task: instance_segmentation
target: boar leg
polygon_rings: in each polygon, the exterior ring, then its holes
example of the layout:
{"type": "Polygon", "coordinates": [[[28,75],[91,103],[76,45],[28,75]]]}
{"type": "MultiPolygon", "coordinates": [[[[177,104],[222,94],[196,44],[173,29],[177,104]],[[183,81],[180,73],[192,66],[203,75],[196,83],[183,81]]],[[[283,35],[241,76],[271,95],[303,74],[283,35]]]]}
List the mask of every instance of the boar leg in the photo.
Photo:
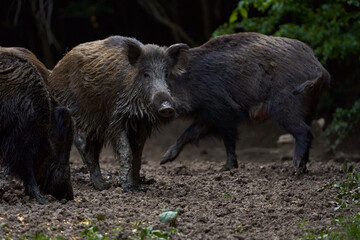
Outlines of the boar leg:
{"type": "MultiPolygon", "coordinates": [[[[29,195],[31,198],[35,198],[38,203],[43,204],[48,204],[47,199],[42,196],[39,189],[36,179],[35,175],[34,170],[39,170],[43,174],[48,169],[41,169],[41,166],[35,166],[42,163],[37,163],[37,159],[41,160],[41,162],[47,161],[46,156],[44,160],[40,154],[44,150],[40,149],[41,145],[41,139],[43,139],[42,132],[34,130],[30,128],[29,130],[24,128],[18,129],[14,128],[11,129],[15,132],[7,136],[11,147],[6,147],[0,155],[3,159],[5,166],[8,166],[10,173],[19,177],[23,181],[25,188],[25,194],[29,195]],[[20,144],[19,148],[15,148],[16,144],[14,143],[32,143],[30,144],[20,144]]],[[[0,136],[0,143],[3,144],[4,140],[3,136],[0,136]]],[[[30,127],[36,125],[30,123],[30,127]]]]}
{"type": "Polygon", "coordinates": [[[304,125],[302,132],[297,134],[296,137],[294,134],[294,136],[296,140],[295,149],[293,158],[293,162],[296,174],[301,174],[306,172],[306,165],[309,160],[309,150],[311,146],[312,138],[313,138],[310,127],[304,123],[305,127],[304,125]]]}
{"type": "Polygon", "coordinates": [[[96,190],[102,190],[110,188],[111,185],[104,180],[101,173],[99,163],[99,158],[103,145],[103,141],[102,141],[87,137],[84,144],[84,138],[79,133],[74,142],[81,156],[83,161],[90,173],[90,178],[93,185],[96,190]]]}
{"type": "Polygon", "coordinates": [[[131,146],[129,141],[128,134],[125,130],[120,133],[120,136],[115,139],[112,143],[115,154],[116,159],[120,162],[119,181],[124,191],[130,191],[139,184],[138,183],[134,178],[134,174],[133,170],[134,170],[133,162],[134,156],[133,157],[131,146]]]}
{"type": "Polygon", "coordinates": [[[166,151],[160,164],[164,164],[168,162],[174,161],[176,158],[180,153],[184,146],[190,143],[196,142],[201,138],[209,134],[210,129],[211,125],[205,124],[198,122],[193,122],[192,125],[187,128],[177,140],[175,144],[174,144],[166,151]]]}
{"type": "Polygon", "coordinates": [[[119,160],[120,164],[119,182],[120,182],[124,191],[126,192],[134,190],[147,190],[140,187],[141,180],[140,175],[141,161],[142,153],[146,139],[146,136],[141,134],[141,132],[136,133],[130,129],[129,132],[122,131],[119,138],[117,138],[113,145],[115,152],[115,157],[119,160]]]}
{"type": "Polygon", "coordinates": [[[42,196],[36,182],[34,174],[31,167],[27,169],[26,177],[24,178],[23,179],[25,183],[25,193],[31,197],[36,199],[37,202],[41,204],[48,204],[48,203],[47,199],[42,196]]]}
{"type": "Polygon", "coordinates": [[[230,170],[234,168],[238,168],[238,164],[235,150],[237,135],[237,128],[235,125],[234,127],[230,127],[225,129],[221,129],[220,131],[220,135],[222,138],[226,149],[227,159],[226,163],[221,169],[221,171],[226,171],[230,170]]]}
{"type": "MultiPolygon", "coordinates": [[[[28,157],[32,155],[29,151],[26,151],[29,149],[23,149],[23,151],[19,151],[18,153],[14,153],[12,157],[25,159],[27,161],[24,161],[25,165],[22,172],[19,173],[20,177],[23,181],[25,186],[25,194],[29,195],[31,198],[35,198],[38,203],[43,204],[48,204],[48,203],[47,199],[42,196],[38,187],[32,165],[34,164],[32,160],[28,159],[28,157]]],[[[37,148],[34,152],[39,152],[37,148]]]]}
{"type": "MultiPolygon", "coordinates": [[[[313,138],[310,127],[305,122],[302,118],[300,114],[296,114],[289,111],[284,112],[276,112],[276,114],[272,114],[273,120],[282,127],[289,133],[292,134],[295,139],[295,148],[293,158],[293,163],[295,170],[295,174],[301,174],[306,172],[306,165],[309,159],[309,150],[311,146],[312,138],[313,138]]],[[[295,106],[293,109],[297,109],[295,106]]]]}
{"type": "MultiPolygon", "coordinates": [[[[129,132],[128,136],[133,156],[133,176],[135,184],[138,185],[141,183],[146,183],[146,180],[141,178],[140,176],[141,162],[143,149],[147,138],[146,135],[140,133],[142,132],[135,132],[130,129],[129,132]]],[[[140,190],[146,190],[141,188],[140,188],[140,190]]]]}

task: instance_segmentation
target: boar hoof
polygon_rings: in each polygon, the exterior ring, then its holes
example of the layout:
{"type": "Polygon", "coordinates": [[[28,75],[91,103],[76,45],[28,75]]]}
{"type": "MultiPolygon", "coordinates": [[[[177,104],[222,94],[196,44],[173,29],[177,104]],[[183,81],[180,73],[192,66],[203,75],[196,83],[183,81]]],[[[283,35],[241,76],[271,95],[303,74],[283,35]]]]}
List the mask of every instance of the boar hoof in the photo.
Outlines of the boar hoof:
{"type": "Polygon", "coordinates": [[[306,166],[302,167],[300,167],[294,170],[294,174],[295,176],[299,176],[308,172],[306,168],[306,166]]]}
{"type": "Polygon", "coordinates": [[[160,164],[164,164],[168,162],[171,162],[175,160],[179,153],[179,151],[176,146],[177,145],[174,145],[168,149],[168,150],[164,155],[162,161],[161,160],[160,164]]]}
{"type": "Polygon", "coordinates": [[[46,205],[49,204],[48,200],[44,198],[44,197],[40,195],[41,196],[36,196],[35,198],[38,203],[42,205],[46,205]]]}
{"type": "Polygon", "coordinates": [[[25,188],[25,194],[30,196],[30,198],[34,198],[39,204],[45,205],[49,203],[47,199],[42,196],[37,187],[27,186],[25,188]]]}
{"type": "Polygon", "coordinates": [[[37,193],[33,194],[30,194],[30,197],[35,199],[39,204],[44,205],[49,204],[48,200],[39,193],[35,194],[37,193]]]}
{"type": "Polygon", "coordinates": [[[100,191],[102,190],[106,190],[110,188],[111,186],[111,184],[106,182],[103,180],[101,181],[95,181],[94,180],[93,185],[95,189],[100,191]]]}
{"type": "Polygon", "coordinates": [[[307,172],[307,170],[306,165],[307,161],[300,157],[294,157],[294,166],[295,170],[294,174],[297,175],[301,175],[307,172]]]}
{"type": "Polygon", "coordinates": [[[228,164],[228,163],[222,166],[221,171],[228,171],[235,168],[238,168],[238,166],[237,162],[235,163],[228,164]]]}

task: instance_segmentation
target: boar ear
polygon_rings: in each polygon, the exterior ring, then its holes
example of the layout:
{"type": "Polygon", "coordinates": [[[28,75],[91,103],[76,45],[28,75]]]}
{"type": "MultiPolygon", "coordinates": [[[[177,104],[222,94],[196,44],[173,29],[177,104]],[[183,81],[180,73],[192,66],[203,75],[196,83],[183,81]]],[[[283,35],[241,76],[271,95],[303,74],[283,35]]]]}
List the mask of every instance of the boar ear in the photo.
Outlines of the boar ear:
{"type": "Polygon", "coordinates": [[[125,40],[126,46],[126,54],[128,58],[129,62],[131,65],[135,65],[139,59],[139,58],[142,54],[142,50],[140,45],[133,41],[127,40],[126,42],[125,40]]]}
{"type": "Polygon", "coordinates": [[[174,44],[167,48],[166,53],[171,59],[172,60],[171,65],[171,73],[175,75],[180,75],[186,71],[187,63],[187,57],[186,53],[189,48],[190,48],[187,44],[181,43],[177,44],[174,44]]]}

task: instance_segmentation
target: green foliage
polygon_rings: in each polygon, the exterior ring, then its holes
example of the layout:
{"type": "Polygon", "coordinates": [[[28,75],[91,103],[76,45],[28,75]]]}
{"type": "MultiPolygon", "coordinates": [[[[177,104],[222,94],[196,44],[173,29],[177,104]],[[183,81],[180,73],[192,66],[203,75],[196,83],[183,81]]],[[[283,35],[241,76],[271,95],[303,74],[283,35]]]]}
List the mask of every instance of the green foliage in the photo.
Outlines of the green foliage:
{"type": "Polygon", "coordinates": [[[333,182],[315,190],[320,192],[326,189],[337,189],[337,194],[334,201],[329,202],[335,205],[334,211],[342,209],[347,208],[351,205],[355,205],[360,206],[360,173],[356,171],[352,165],[348,166],[346,160],[342,169],[345,174],[347,174],[348,178],[347,180],[341,183],[335,183],[333,182]]]}
{"type": "Polygon", "coordinates": [[[145,240],[152,239],[170,239],[171,235],[178,234],[179,236],[178,230],[175,228],[170,228],[169,231],[158,230],[154,230],[152,226],[148,226],[145,222],[140,221],[136,221],[138,222],[135,222],[134,227],[135,229],[133,230],[134,234],[134,237],[137,239],[145,240]]]}
{"type": "Polygon", "coordinates": [[[231,200],[231,196],[227,193],[225,192],[220,194],[220,198],[228,200],[231,200]]]}
{"type": "MultiPolygon", "coordinates": [[[[359,205],[360,197],[360,173],[355,171],[353,167],[354,166],[350,166],[347,172],[348,176],[348,180],[343,182],[339,184],[335,184],[332,186],[338,190],[338,194],[336,197],[335,202],[336,206],[334,210],[339,210],[339,209],[348,207],[350,203],[357,205],[359,205]]],[[[347,163],[343,165],[347,166],[347,163]]]]}
{"type": "Polygon", "coordinates": [[[251,226],[245,225],[244,227],[242,223],[240,223],[236,230],[238,233],[242,233],[249,230],[250,228],[251,230],[251,226]]]}
{"type": "Polygon", "coordinates": [[[358,99],[353,105],[350,109],[337,108],[334,114],[333,115],[333,119],[326,131],[328,135],[335,135],[336,137],[335,143],[332,145],[333,149],[336,149],[341,142],[346,137],[359,126],[360,122],[360,99],[358,99]]]}
{"type": "MultiPolygon", "coordinates": [[[[43,232],[38,232],[34,234],[26,234],[20,237],[19,239],[22,240],[64,240],[66,239],[60,236],[55,237],[51,236],[48,235],[43,232]]],[[[13,238],[8,238],[11,239],[13,238]]]]}
{"type": "Polygon", "coordinates": [[[0,225],[0,228],[4,228],[7,227],[7,223],[6,222],[2,222],[0,225]]]}
{"type": "MultiPolygon", "coordinates": [[[[354,217],[350,218],[342,217],[333,221],[330,228],[324,231],[315,231],[311,229],[307,230],[303,229],[303,236],[297,239],[306,240],[316,240],[320,239],[333,240],[345,240],[360,239],[360,213],[356,213],[354,217]]],[[[301,226],[306,227],[306,224],[301,226]]]]}
{"type": "Polygon", "coordinates": [[[213,33],[213,37],[227,33],[233,33],[239,28],[247,32],[257,32],[279,36],[283,36],[298,39],[309,44],[315,50],[315,54],[324,63],[331,59],[342,60],[346,60],[351,56],[359,59],[360,45],[360,0],[327,0],[321,1],[299,0],[242,0],[231,14],[228,22],[221,26],[213,33]]]}
{"type": "Polygon", "coordinates": [[[168,223],[170,227],[175,227],[176,225],[176,220],[178,216],[179,210],[179,209],[174,210],[176,211],[171,211],[167,208],[163,208],[165,209],[162,209],[162,213],[159,215],[161,223],[168,223]]]}
{"type": "Polygon", "coordinates": [[[179,212],[180,209],[175,209],[177,210],[172,211],[167,208],[164,208],[160,211],[162,211],[159,215],[160,220],[162,223],[166,223],[170,225],[170,230],[168,231],[158,230],[154,230],[152,226],[147,226],[145,223],[141,222],[135,222],[134,227],[138,230],[134,232],[137,239],[145,240],[150,239],[170,239],[171,235],[175,234],[179,235],[178,230],[175,228],[176,224],[176,220],[178,216],[179,212]]]}
{"type": "MultiPolygon", "coordinates": [[[[75,239],[79,239],[79,234],[81,235],[80,239],[91,240],[135,239],[147,240],[152,239],[169,239],[173,236],[182,236],[174,226],[176,225],[176,220],[178,216],[179,210],[171,211],[165,207],[159,216],[162,223],[168,223],[170,227],[167,230],[153,229],[153,227],[142,221],[137,221],[132,225],[130,230],[130,234],[125,232],[125,236],[122,235],[123,230],[125,230],[123,224],[119,226],[114,227],[112,231],[108,232],[101,231],[99,227],[96,225],[96,221],[91,221],[87,216],[83,216],[80,223],[73,224],[84,227],[82,232],[74,233],[74,235],[70,238],[75,239]]],[[[27,233],[21,236],[19,239],[28,240],[61,240],[66,239],[60,236],[54,236],[48,235],[43,232],[39,232],[35,234],[33,233],[27,233]]],[[[9,233],[4,236],[0,235],[0,239],[10,240],[14,239],[9,233]]],[[[96,217],[98,221],[103,221],[106,219],[106,215],[100,214],[96,217]]],[[[6,228],[8,227],[6,223],[1,223],[0,228],[6,228]]]]}
{"type": "Polygon", "coordinates": [[[93,226],[91,227],[90,227],[85,230],[80,234],[85,237],[86,240],[99,240],[104,239],[104,236],[101,234],[96,232],[99,230],[97,226],[93,226]]]}
{"type": "MultiPolygon", "coordinates": [[[[297,239],[307,240],[326,239],[337,240],[360,239],[360,213],[357,213],[354,217],[350,218],[346,217],[340,217],[332,221],[331,225],[328,229],[321,231],[316,231],[312,229],[307,229],[309,223],[305,220],[301,220],[299,223],[299,226],[302,230],[302,237],[297,239]]],[[[354,167],[352,165],[348,166],[347,162],[345,162],[342,171],[349,176],[347,180],[341,183],[335,183],[333,182],[318,189],[315,190],[322,191],[326,189],[337,189],[337,194],[334,201],[330,202],[335,205],[334,211],[355,206],[359,206],[360,194],[360,173],[355,171],[354,167]]]]}
{"type": "Polygon", "coordinates": [[[153,239],[170,239],[171,235],[177,233],[177,229],[173,228],[170,229],[170,231],[155,230],[150,226],[147,227],[143,227],[139,229],[140,230],[135,233],[135,237],[138,239],[144,240],[153,239]]]}

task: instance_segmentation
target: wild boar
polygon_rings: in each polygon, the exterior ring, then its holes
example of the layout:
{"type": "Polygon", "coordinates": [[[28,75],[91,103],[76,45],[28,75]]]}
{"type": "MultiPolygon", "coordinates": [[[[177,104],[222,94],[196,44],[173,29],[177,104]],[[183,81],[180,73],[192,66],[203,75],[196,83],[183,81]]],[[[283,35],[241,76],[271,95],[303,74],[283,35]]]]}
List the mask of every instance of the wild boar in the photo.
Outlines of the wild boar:
{"type": "Polygon", "coordinates": [[[242,121],[251,120],[259,120],[271,117],[275,123],[294,136],[296,140],[293,162],[296,172],[301,173],[306,172],[306,164],[309,158],[309,149],[311,145],[312,137],[309,125],[314,116],[318,100],[323,89],[329,85],[330,75],[316,58],[310,47],[300,41],[288,38],[267,36],[257,33],[240,33],[216,37],[199,47],[187,50],[188,66],[185,73],[181,76],[169,79],[168,83],[174,99],[177,104],[176,109],[180,117],[193,119],[193,122],[167,151],[163,157],[162,164],[174,160],[186,144],[195,143],[204,136],[213,135],[220,137],[223,141],[227,152],[227,161],[221,170],[227,170],[238,167],[237,158],[235,152],[235,145],[237,137],[237,124],[242,121]]]}
{"type": "Polygon", "coordinates": [[[59,106],[46,89],[45,82],[49,75],[49,71],[30,51],[22,48],[6,48],[0,47],[0,159],[7,172],[23,181],[25,188],[25,192],[41,204],[45,204],[49,202],[40,192],[51,194],[58,199],[73,200],[73,192],[70,175],[69,156],[73,139],[73,126],[69,109],[59,106]]]}
{"type": "Polygon", "coordinates": [[[140,174],[142,152],[146,139],[150,136],[152,129],[161,123],[171,120],[175,113],[173,101],[166,82],[169,75],[182,75],[187,62],[184,52],[189,47],[184,44],[176,44],[166,48],[151,44],[144,44],[132,38],[113,36],[105,39],[81,44],[75,47],[62,58],[52,71],[49,83],[52,93],[63,104],[71,109],[77,126],[78,132],[75,143],[90,173],[91,181],[95,189],[102,190],[111,187],[102,177],[99,164],[99,155],[104,144],[109,143],[112,147],[115,157],[120,163],[120,173],[119,180],[125,190],[139,188],[141,183],[140,174]]]}

